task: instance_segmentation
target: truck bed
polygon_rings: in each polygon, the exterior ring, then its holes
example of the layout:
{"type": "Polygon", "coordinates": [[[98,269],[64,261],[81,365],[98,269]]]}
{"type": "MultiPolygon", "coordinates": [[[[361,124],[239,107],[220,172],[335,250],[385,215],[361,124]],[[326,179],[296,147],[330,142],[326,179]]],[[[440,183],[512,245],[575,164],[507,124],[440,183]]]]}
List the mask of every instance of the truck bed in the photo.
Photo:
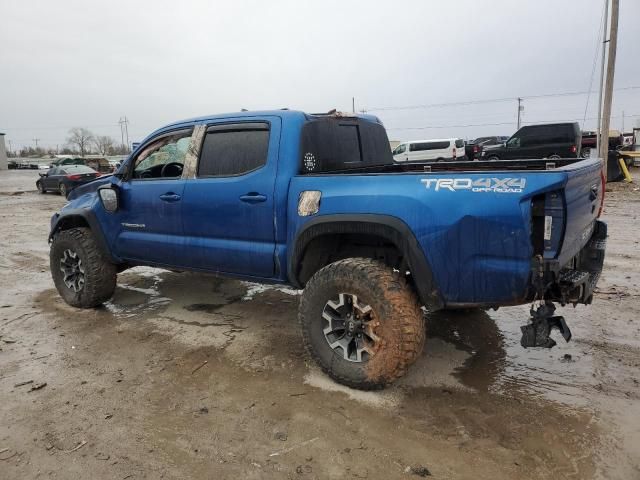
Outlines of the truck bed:
{"type": "Polygon", "coordinates": [[[295,213],[300,192],[308,190],[319,190],[323,193],[317,216],[364,215],[380,215],[399,219],[414,233],[424,255],[431,268],[436,287],[445,305],[505,305],[529,302],[534,293],[532,281],[532,263],[537,257],[554,276],[568,266],[590,239],[602,199],[601,161],[597,159],[543,160],[510,161],[435,162],[344,170],[334,173],[301,174],[293,178],[290,186],[288,216],[291,243],[296,235],[312,217],[300,217],[295,213]]]}
{"type": "Polygon", "coordinates": [[[573,158],[566,158],[562,159],[541,159],[482,161],[445,161],[413,162],[397,163],[386,165],[347,168],[319,173],[304,173],[308,175],[345,174],[380,173],[428,172],[447,172],[451,171],[462,172],[505,171],[539,171],[559,169],[591,159],[573,158]]]}

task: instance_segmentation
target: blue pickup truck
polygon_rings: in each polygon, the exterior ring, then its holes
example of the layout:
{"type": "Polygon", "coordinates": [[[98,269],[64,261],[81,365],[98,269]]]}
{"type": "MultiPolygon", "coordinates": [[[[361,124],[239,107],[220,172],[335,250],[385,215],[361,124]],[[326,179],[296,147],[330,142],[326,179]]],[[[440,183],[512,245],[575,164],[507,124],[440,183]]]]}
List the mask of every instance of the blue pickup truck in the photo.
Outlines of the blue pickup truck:
{"type": "Polygon", "coordinates": [[[381,388],[404,374],[422,350],[425,338],[424,311],[452,308],[488,308],[529,303],[533,305],[521,342],[524,347],[551,347],[554,343],[548,332],[556,326],[568,341],[570,332],[563,317],[553,316],[555,304],[589,304],[603,264],[607,224],[598,220],[604,196],[600,159],[578,159],[394,164],[384,125],[375,116],[278,110],[217,115],[186,120],[163,127],[148,136],[114,174],[75,188],[68,195],[69,203],[51,218],[50,270],[59,293],[68,304],[82,308],[95,307],[108,300],[114,292],[117,273],[133,266],[144,265],[221,274],[258,282],[287,284],[304,290],[299,307],[299,320],[307,350],[327,374],[341,383],[360,389],[381,388]]]}

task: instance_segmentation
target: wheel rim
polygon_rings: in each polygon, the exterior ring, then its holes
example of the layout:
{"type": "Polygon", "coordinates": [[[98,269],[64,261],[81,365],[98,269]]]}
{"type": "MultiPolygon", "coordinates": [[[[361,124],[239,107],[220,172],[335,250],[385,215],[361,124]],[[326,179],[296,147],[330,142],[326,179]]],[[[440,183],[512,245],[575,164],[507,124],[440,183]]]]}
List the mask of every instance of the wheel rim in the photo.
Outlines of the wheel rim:
{"type": "Polygon", "coordinates": [[[60,261],[60,269],[63,274],[63,279],[65,286],[76,293],[82,290],[85,282],[85,271],[80,258],[78,254],[70,249],[66,249],[63,253],[63,255],[60,261]]]}
{"type": "Polygon", "coordinates": [[[42,183],[38,183],[37,186],[38,190],[41,192],[45,191],[44,190],[42,183]]]}
{"type": "Polygon", "coordinates": [[[552,155],[548,158],[551,159],[556,160],[562,158],[558,155],[552,155]]]}
{"type": "Polygon", "coordinates": [[[60,193],[64,196],[66,196],[66,188],[64,184],[61,184],[60,187],[60,193]]]}
{"type": "Polygon", "coordinates": [[[322,314],[324,335],[330,347],[338,354],[342,356],[345,360],[358,363],[367,361],[369,357],[374,356],[381,339],[376,335],[375,330],[379,324],[371,307],[359,301],[356,295],[341,292],[336,300],[327,300],[322,314]]]}

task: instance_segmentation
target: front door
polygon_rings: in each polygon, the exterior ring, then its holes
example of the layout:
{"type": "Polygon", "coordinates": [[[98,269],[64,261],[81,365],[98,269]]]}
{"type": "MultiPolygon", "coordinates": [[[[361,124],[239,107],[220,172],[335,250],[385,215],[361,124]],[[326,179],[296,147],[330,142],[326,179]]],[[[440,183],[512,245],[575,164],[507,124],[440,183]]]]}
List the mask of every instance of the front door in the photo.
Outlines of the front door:
{"type": "Polygon", "coordinates": [[[193,178],[186,179],[182,205],[184,232],[192,268],[266,278],[274,276],[275,227],[274,222],[274,192],[277,167],[281,123],[278,117],[267,117],[256,120],[239,119],[208,125],[193,178]]]}
{"type": "Polygon", "coordinates": [[[49,169],[46,175],[42,177],[42,183],[45,189],[49,189],[56,190],[59,188],[59,183],[61,172],[61,167],[54,166],[49,169]]]}
{"type": "Polygon", "coordinates": [[[121,205],[118,212],[119,232],[115,241],[114,250],[119,257],[136,263],[178,266],[185,264],[181,259],[181,248],[183,244],[183,231],[181,217],[181,207],[185,181],[182,176],[186,153],[191,140],[192,129],[167,133],[153,139],[137,154],[130,165],[126,176],[120,184],[121,194],[121,205]]]}

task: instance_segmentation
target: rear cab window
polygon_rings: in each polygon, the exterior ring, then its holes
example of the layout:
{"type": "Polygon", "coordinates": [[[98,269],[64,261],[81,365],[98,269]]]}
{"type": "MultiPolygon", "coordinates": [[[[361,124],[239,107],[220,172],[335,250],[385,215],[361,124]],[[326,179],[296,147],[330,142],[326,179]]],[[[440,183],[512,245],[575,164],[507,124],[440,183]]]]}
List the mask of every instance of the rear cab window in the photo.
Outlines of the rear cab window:
{"type": "MultiPolygon", "coordinates": [[[[346,118],[338,118],[318,115],[310,117],[303,127],[301,137],[301,173],[312,173],[331,172],[378,165],[393,165],[393,156],[386,132],[381,124],[362,120],[356,117],[346,118]]],[[[399,150],[403,145],[396,148],[396,153],[400,153],[405,150],[399,150]]]]}

